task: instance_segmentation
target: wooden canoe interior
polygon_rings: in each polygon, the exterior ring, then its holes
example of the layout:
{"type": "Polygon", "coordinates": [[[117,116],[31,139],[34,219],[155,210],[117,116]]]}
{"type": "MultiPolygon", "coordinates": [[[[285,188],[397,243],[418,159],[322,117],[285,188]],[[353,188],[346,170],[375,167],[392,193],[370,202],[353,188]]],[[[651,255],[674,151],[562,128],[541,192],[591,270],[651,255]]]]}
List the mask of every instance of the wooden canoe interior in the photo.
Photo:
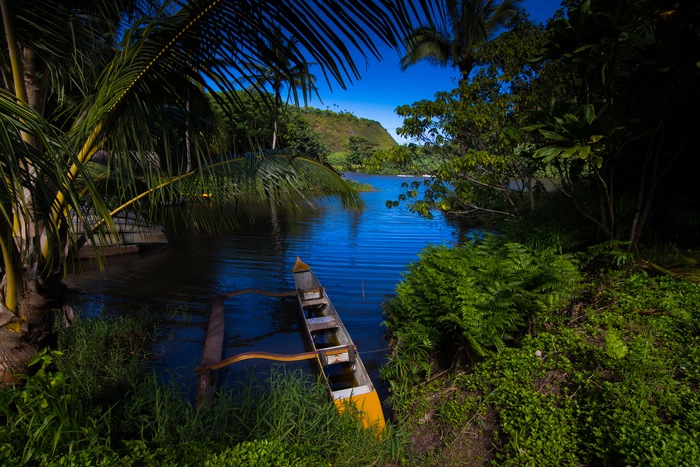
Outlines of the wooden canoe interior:
{"type": "Polygon", "coordinates": [[[298,260],[294,274],[300,312],[307,343],[312,350],[319,351],[322,376],[328,385],[331,397],[339,411],[345,411],[349,405],[354,405],[359,412],[360,418],[365,427],[375,427],[381,430],[386,425],[378,395],[350,336],[334,307],[317,278],[309,268],[298,260]]]}

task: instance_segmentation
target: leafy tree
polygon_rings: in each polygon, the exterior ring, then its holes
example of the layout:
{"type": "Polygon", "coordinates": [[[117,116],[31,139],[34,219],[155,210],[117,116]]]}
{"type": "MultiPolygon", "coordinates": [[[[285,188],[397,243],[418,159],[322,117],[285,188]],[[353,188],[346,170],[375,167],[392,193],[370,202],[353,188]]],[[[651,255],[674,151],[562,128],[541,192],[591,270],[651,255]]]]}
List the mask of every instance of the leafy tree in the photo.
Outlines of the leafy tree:
{"type": "Polygon", "coordinates": [[[120,2],[14,1],[0,0],[4,29],[2,63],[4,84],[0,92],[0,166],[4,182],[0,187],[0,246],[3,260],[0,317],[0,370],[5,381],[11,381],[13,372],[23,372],[28,359],[44,341],[56,311],[61,309],[61,276],[66,257],[71,248],[71,210],[85,223],[88,231],[110,228],[112,215],[126,208],[149,208],[153,215],[172,200],[192,199],[203,186],[214,194],[210,212],[221,214],[219,219],[236,220],[235,208],[261,202],[270,196],[290,205],[295,197],[337,195],[347,202],[357,204],[358,197],[333,171],[307,160],[252,156],[243,158],[216,151],[211,109],[204,91],[225,91],[214,96],[225,109],[234,112],[239,102],[234,91],[249,88],[250,93],[264,95],[265,91],[248,72],[251,63],[265,64],[276,27],[298,40],[299,54],[294,57],[294,64],[316,62],[326,77],[343,85],[359,75],[352,55],[359,53],[378,54],[375,40],[395,46],[406,31],[411,10],[406,2],[387,4],[372,1],[302,2],[201,0],[157,2],[157,9],[133,9],[134,16],[123,16],[120,2]],[[46,113],[29,96],[33,79],[47,84],[47,100],[56,99],[56,110],[46,113]],[[120,37],[119,43],[99,48],[104,60],[92,60],[88,52],[108,38],[120,37]],[[103,219],[96,226],[83,216],[80,206],[86,203],[103,219]],[[192,172],[181,172],[187,147],[193,151],[192,172]],[[22,60],[22,55],[41,55],[42,72],[32,68],[32,60],[22,60]],[[105,188],[118,197],[115,203],[104,196],[105,188]],[[109,155],[99,163],[92,160],[97,153],[109,155]]]}
{"type": "Polygon", "coordinates": [[[350,153],[348,157],[348,161],[351,165],[358,166],[363,165],[364,161],[371,156],[376,145],[370,141],[364,138],[356,136],[351,136],[348,143],[348,149],[350,153]]]}
{"type": "Polygon", "coordinates": [[[700,51],[700,7],[694,2],[670,2],[641,3],[630,0],[606,1],[592,0],[572,4],[566,17],[553,22],[548,29],[548,41],[543,57],[547,64],[541,79],[556,83],[555,99],[535,116],[536,124],[530,128],[538,132],[542,142],[534,155],[557,166],[565,193],[572,199],[577,210],[595,224],[608,239],[627,238],[630,251],[636,248],[647,223],[651,221],[666,231],[674,223],[673,212],[688,212],[696,198],[693,190],[684,189],[692,184],[688,175],[697,141],[697,118],[689,111],[700,104],[700,51]]]}
{"type": "Polygon", "coordinates": [[[327,157],[331,152],[327,145],[324,143],[317,133],[313,131],[298,111],[290,109],[289,113],[290,117],[283,138],[285,148],[295,154],[300,154],[314,159],[321,163],[327,163],[327,157]]]}
{"type": "MultiPolygon", "coordinates": [[[[272,110],[269,104],[273,98],[269,96],[261,96],[253,95],[244,91],[235,91],[237,104],[234,113],[224,104],[230,97],[220,96],[215,92],[210,94],[211,105],[216,114],[216,126],[223,150],[228,150],[238,153],[242,153],[259,150],[263,148],[268,147],[273,138],[274,128],[269,124],[273,120],[272,110]]],[[[281,121],[279,126],[283,129],[287,122],[281,121]]],[[[286,115],[283,111],[282,116],[286,115]]]]}
{"type": "Polygon", "coordinates": [[[441,162],[427,145],[419,145],[414,143],[410,143],[405,145],[395,146],[387,150],[379,150],[374,152],[370,158],[365,161],[365,170],[373,173],[377,172],[382,173],[390,173],[394,174],[399,173],[426,174],[435,173],[441,162]]]}
{"type": "Polygon", "coordinates": [[[529,58],[537,48],[542,36],[542,29],[534,25],[521,16],[511,30],[479,48],[479,62],[487,64],[478,69],[470,81],[461,81],[454,91],[437,93],[434,100],[418,102],[397,108],[397,113],[404,118],[403,126],[397,130],[400,135],[422,140],[427,150],[443,161],[424,193],[424,199],[414,199],[418,192],[414,187],[406,193],[412,200],[409,207],[422,215],[429,215],[435,206],[453,215],[521,217],[535,207],[539,187],[535,176],[542,165],[530,157],[532,140],[520,128],[525,124],[524,115],[520,110],[533,105],[538,94],[531,84],[538,71],[529,63],[529,58]]]}
{"type": "MultiPolygon", "coordinates": [[[[264,147],[266,142],[271,140],[273,131],[268,124],[271,119],[271,109],[261,100],[240,91],[238,97],[242,105],[241,111],[235,113],[225,112],[215,99],[211,99],[216,112],[218,121],[217,128],[219,132],[222,144],[227,149],[236,152],[243,152],[254,151],[264,147]]],[[[301,111],[293,106],[283,104],[278,115],[280,148],[289,151],[293,154],[305,155],[320,162],[324,162],[331,151],[317,133],[313,131],[304,118],[301,111]]]]}
{"type": "Polygon", "coordinates": [[[439,24],[431,23],[423,25],[411,31],[406,40],[407,52],[401,60],[401,68],[405,69],[423,60],[445,67],[449,66],[460,71],[461,81],[466,81],[477,62],[475,50],[482,43],[491,40],[508,22],[515,13],[520,0],[503,0],[499,2],[494,0],[445,0],[443,6],[445,13],[442,17],[443,21],[439,24]]]}

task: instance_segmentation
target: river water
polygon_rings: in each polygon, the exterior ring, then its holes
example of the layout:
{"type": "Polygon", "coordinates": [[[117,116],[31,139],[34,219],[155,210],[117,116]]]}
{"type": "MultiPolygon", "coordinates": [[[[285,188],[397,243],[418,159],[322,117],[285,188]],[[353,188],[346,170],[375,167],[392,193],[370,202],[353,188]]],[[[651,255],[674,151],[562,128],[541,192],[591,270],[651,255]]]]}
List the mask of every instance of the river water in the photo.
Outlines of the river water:
{"type": "MultiPolygon", "coordinates": [[[[306,210],[304,215],[280,219],[275,223],[259,223],[236,232],[214,236],[192,235],[175,237],[166,247],[137,254],[108,258],[105,270],[100,270],[95,263],[82,260],[79,271],[66,277],[73,306],[89,314],[115,315],[141,312],[144,305],[163,315],[162,337],[157,343],[155,365],[163,374],[176,375],[194,383],[193,370],[201,359],[208,319],[207,300],[213,295],[248,288],[276,291],[294,290],[291,268],[297,255],[312,267],[336,307],[382,395],[386,390],[379,380],[378,371],[386,353],[381,303],[392,293],[410,263],[418,260],[417,255],[427,244],[450,245],[458,240],[458,231],[439,215],[432,220],[422,219],[399,208],[387,209],[384,201],[397,199],[402,183],[423,179],[378,175],[348,174],[348,178],[373,185],[378,191],[361,193],[367,207],[363,212],[346,211],[334,202],[324,202],[319,208],[306,210]]],[[[258,295],[242,295],[226,300],[226,357],[248,351],[292,353],[305,351],[297,324],[294,298],[274,298],[258,295]]],[[[261,361],[248,361],[237,364],[222,376],[230,380],[251,371],[264,371],[271,364],[261,361]]]]}

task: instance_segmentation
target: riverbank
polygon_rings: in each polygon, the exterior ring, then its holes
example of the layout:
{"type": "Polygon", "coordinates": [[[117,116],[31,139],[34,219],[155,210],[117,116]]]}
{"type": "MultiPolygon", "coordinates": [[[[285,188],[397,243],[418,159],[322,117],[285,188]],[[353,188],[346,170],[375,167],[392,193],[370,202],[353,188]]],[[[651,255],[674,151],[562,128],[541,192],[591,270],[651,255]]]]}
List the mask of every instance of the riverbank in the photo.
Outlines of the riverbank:
{"type": "Polygon", "coordinates": [[[59,330],[57,347],[36,359],[36,374],[25,379],[22,386],[0,392],[0,465],[82,466],[93,465],[121,467],[143,465],[186,466],[307,466],[391,464],[398,461],[401,450],[396,443],[402,439],[389,426],[384,437],[377,437],[373,431],[363,429],[350,411],[340,415],[328,398],[325,385],[299,370],[275,366],[263,380],[252,375],[238,384],[219,391],[211,407],[196,407],[185,395],[183,379],[166,382],[145,365],[153,356],[148,353],[158,333],[154,313],[141,309],[131,317],[75,319],[72,328],[59,330]]]}
{"type": "MultiPolygon", "coordinates": [[[[527,293],[529,275],[524,282],[499,271],[489,279],[489,286],[511,291],[500,300],[498,316],[504,317],[505,302],[520,298],[518,308],[530,308],[514,328],[479,311],[480,274],[463,273],[461,281],[469,284],[471,306],[458,311],[449,305],[427,318],[411,305],[426,292],[434,297],[457,296],[446,284],[421,291],[428,278],[425,268],[417,268],[406,277],[411,291],[399,291],[399,297],[389,304],[389,330],[394,337],[394,352],[383,374],[391,377],[392,401],[400,428],[412,436],[406,455],[413,465],[559,465],[700,465],[700,392],[700,314],[697,309],[700,287],[668,267],[650,267],[651,263],[637,258],[620,267],[593,268],[605,258],[590,254],[577,256],[578,265],[585,274],[572,296],[544,314],[534,295],[527,293]],[[458,344],[447,345],[444,334],[420,334],[423,326],[444,330],[447,322],[463,339],[450,333],[447,337],[458,344]],[[486,340],[488,328],[498,332],[499,340],[486,340]],[[482,335],[469,323],[476,318],[482,335]],[[408,325],[407,311],[414,317],[408,325]],[[474,346],[481,344],[481,355],[474,346]]],[[[528,270],[540,269],[546,278],[546,263],[537,264],[535,252],[517,247],[518,257],[528,262],[528,270]]],[[[497,249],[489,253],[511,262],[515,258],[497,249]]],[[[469,267],[454,260],[446,274],[469,267]]],[[[429,263],[441,269],[439,261],[432,257],[429,263]]],[[[541,281],[530,292],[542,291],[541,281]]],[[[549,283],[549,292],[562,289],[549,283]]],[[[500,268],[514,270],[504,262],[500,268]]],[[[465,261],[478,262],[473,256],[465,261]]]]}
{"type": "Polygon", "coordinates": [[[324,386],[300,371],[274,367],[263,380],[256,376],[220,392],[213,407],[197,409],[183,394],[183,380],[164,381],[143,364],[153,360],[153,343],[165,332],[155,313],[142,309],[121,317],[78,318],[71,329],[59,329],[57,349],[37,358],[37,373],[22,387],[0,392],[0,465],[91,465],[114,466],[147,465],[399,465],[436,466],[440,465],[696,465],[700,460],[698,424],[700,417],[700,317],[696,305],[700,299],[700,286],[686,279],[697,277],[693,259],[673,265],[632,258],[619,268],[604,260],[615,253],[603,248],[575,258],[511,244],[487,243],[480,249],[457,248],[426,251],[387,306],[389,325],[393,338],[393,354],[382,372],[390,387],[394,421],[382,438],[358,426],[354,417],[339,415],[328,401],[324,386]],[[469,328],[468,309],[458,318],[448,300],[469,300],[473,310],[497,308],[497,314],[480,316],[481,329],[498,329],[498,333],[472,333],[470,339],[456,339],[443,329],[448,322],[465,337],[469,328]],[[445,306],[424,314],[414,307],[412,320],[399,319],[403,303],[424,303],[433,299],[414,300],[421,285],[445,306]],[[523,321],[493,321],[508,311],[525,312],[523,321]],[[467,284],[471,297],[449,290],[457,283],[467,284]],[[427,262],[437,271],[449,263],[442,276],[429,273],[421,263],[427,262]],[[436,333],[421,335],[427,322],[436,333]],[[445,274],[461,277],[459,281],[447,281],[445,274]]]}

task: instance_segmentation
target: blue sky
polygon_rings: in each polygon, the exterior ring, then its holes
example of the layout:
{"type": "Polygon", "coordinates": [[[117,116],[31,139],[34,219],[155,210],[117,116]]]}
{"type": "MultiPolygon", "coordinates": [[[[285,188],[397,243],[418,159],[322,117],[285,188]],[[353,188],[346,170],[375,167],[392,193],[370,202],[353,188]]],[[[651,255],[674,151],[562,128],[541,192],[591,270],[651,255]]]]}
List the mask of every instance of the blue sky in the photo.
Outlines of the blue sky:
{"type": "MultiPolygon", "coordinates": [[[[322,102],[315,97],[309,102],[310,106],[339,112],[348,111],[357,116],[379,121],[400,145],[409,141],[396,136],[395,129],[402,125],[402,120],[393,112],[396,107],[425,99],[432,99],[436,92],[452,90],[455,86],[457,74],[453,69],[437,67],[422,62],[402,72],[399,65],[400,57],[392,50],[386,47],[382,61],[371,59],[365,64],[357,63],[361,70],[362,78],[344,90],[334,85],[332,94],[319,75],[317,84],[322,102]]],[[[523,4],[533,21],[545,23],[560,6],[560,0],[524,0],[523,4]]]]}

